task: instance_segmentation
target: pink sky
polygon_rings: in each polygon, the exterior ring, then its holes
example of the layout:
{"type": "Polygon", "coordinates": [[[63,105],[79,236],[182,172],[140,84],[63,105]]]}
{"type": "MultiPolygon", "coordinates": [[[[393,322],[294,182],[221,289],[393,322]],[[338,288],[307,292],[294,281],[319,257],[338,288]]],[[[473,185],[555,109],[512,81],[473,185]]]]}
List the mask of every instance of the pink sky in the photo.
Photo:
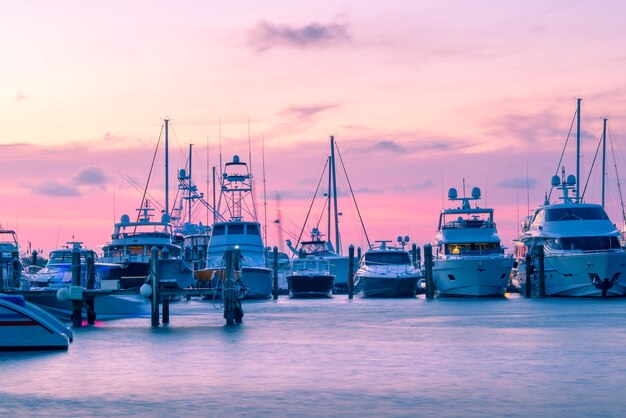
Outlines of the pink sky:
{"type": "MultiPolygon", "coordinates": [[[[284,228],[295,234],[301,227],[328,148],[328,136],[335,133],[371,239],[393,239],[401,233],[420,245],[432,241],[448,187],[480,186],[483,190],[482,206],[493,206],[503,242],[508,246],[517,233],[518,218],[526,213],[528,193],[531,208],[542,202],[566,137],[579,95],[583,100],[583,174],[588,172],[602,128],[601,116],[607,116],[620,171],[625,168],[619,142],[626,132],[626,67],[624,5],[619,2],[530,2],[455,1],[433,2],[321,1],[305,4],[283,1],[243,2],[66,2],[59,4],[25,1],[6,4],[0,17],[2,62],[0,69],[0,225],[18,230],[21,242],[48,251],[74,238],[94,248],[107,242],[114,219],[139,207],[141,195],[125,180],[126,176],[144,184],[164,116],[172,119],[171,151],[172,185],[175,181],[174,169],[183,166],[189,142],[195,143],[196,182],[204,185],[207,171],[218,162],[219,120],[224,160],[236,153],[247,159],[249,119],[258,203],[262,203],[261,138],[265,138],[266,179],[268,220],[276,219],[275,193],[281,193],[284,228]]],[[[351,202],[340,199],[342,242],[364,245],[351,202]]],[[[611,159],[606,208],[618,226],[623,222],[611,159]]],[[[162,200],[162,157],[150,193],[162,200]]],[[[597,167],[585,200],[600,201],[597,167]]],[[[575,173],[573,140],[564,160],[568,172],[575,173]]],[[[277,244],[276,227],[268,225],[268,243],[277,244]]]]}

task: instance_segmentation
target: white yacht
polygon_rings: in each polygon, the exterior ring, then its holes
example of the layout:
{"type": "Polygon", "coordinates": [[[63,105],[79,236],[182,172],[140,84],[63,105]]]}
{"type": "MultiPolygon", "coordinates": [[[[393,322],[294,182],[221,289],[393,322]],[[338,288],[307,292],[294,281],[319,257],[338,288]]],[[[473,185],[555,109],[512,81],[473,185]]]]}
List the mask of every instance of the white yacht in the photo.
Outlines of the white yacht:
{"type": "Polygon", "coordinates": [[[354,283],[356,292],[366,297],[415,297],[419,282],[422,280],[422,272],[420,268],[412,263],[409,252],[401,248],[388,247],[387,243],[392,241],[375,241],[381,244],[366,251],[361,260],[360,265],[355,275],[354,283]]]}
{"type": "Polygon", "coordinates": [[[496,228],[493,208],[471,208],[470,201],[478,201],[482,196],[479,188],[473,187],[472,196],[459,198],[455,188],[451,188],[448,193],[449,201],[461,201],[461,207],[446,209],[441,212],[434,246],[436,250],[433,256],[433,277],[438,295],[443,296],[503,296],[509,286],[509,276],[513,263],[513,258],[505,256],[496,228]]]}
{"type": "Polygon", "coordinates": [[[246,163],[240,161],[239,156],[235,155],[232,161],[225,164],[221,182],[221,191],[216,215],[220,220],[213,224],[207,252],[206,268],[195,272],[196,278],[202,282],[214,282],[214,272],[223,270],[223,258],[226,250],[238,247],[241,255],[240,266],[240,281],[247,290],[246,298],[269,298],[272,292],[273,278],[273,270],[267,267],[266,252],[261,233],[261,228],[257,220],[252,191],[252,177],[246,163]],[[243,220],[246,214],[253,219],[249,221],[243,220]]]}
{"type": "MultiPolygon", "coordinates": [[[[626,278],[623,273],[626,269],[626,253],[620,244],[620,231],[611,221],[601,205],[579,202],[577,197],[572,195],[576,187],[576,178],[572,174],[566,178],[564,169],[561,177],[553,175],[552,186],[561,190],[560,204],[547,201],[535,210],[530,222],[525,223],[515,250],[518,266],[514,273],[522,288],[526,286],[524,263],[527,254],[535,256],[540,245],[544,250],[545,294],[552,296],[620,296],[626,294],[626,278]]],[[[537,261],[535,260],[532,287],[536,286],[538,271],[537,261]]]]}
{"type": "Polygon", "coordinates": [[[0,226],[0,269],[2,269],[2,278],[3,282],[1,288],[22,288],[27,281],[23,265],[20,258],[20,252],[16,232],[9,229],[5,229],[0,226]]]}

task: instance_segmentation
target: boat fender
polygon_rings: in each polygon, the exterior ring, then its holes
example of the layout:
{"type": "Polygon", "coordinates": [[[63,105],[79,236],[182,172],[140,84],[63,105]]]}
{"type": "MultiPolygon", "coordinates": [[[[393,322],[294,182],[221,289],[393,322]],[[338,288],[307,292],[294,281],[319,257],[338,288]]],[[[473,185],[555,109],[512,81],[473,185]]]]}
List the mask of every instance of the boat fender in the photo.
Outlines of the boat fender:
{"type": "Polygon", "coordinates": [[[62,302],[65,301],[69,300],[70,296],[70,292],[68,288],[67,287],[63,287],[59,289],[58,290],[56,294],[57,299],[62,302]]]}
{"type": "Polygon", "coordinates": [[[140,288],[139,292],[143,297],[148,298],[152,295],[152,288],[149,284],[145,283],[140,288]]]}

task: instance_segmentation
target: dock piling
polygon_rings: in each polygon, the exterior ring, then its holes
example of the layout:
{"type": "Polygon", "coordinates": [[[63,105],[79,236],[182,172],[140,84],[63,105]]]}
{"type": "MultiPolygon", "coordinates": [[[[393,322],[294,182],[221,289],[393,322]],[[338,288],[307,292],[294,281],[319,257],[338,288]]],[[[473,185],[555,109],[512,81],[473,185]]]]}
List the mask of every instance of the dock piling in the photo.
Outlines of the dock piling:
{"type": "Polygon", "coordinates": [[[434,299],[434,293],[433,270],[433,262],[432,247],[429,243],[424,246],[424,262],[426,278],[426,297],[428,301],[434,299]]]}
{"type": "MultiPolygon", "coordinates": [[[[72,278],[72,288],[76,289],[81,286],[81,282],[80,278],[81,274],[81,268],[80,251],[79,247],[75,245],[72,250],[71,256],[72,262],[71,266],[72,278]]],[[[82,297],[78,299],[74,297],[71,297],[72,301],[72,313],[71,318],[73,327],[82,327],[82,308],[83,302],[82,297]]],[[[70,290],[70,296],[72,293],[70,290]]]]}
{"type": "Polygon", "coordinates": [[[158,249],[155,245],[151,249],[150,268],[150,272],[149,277],[152,288],[151,303],[151,325],[155,327],[159,326],[160,322],[159,303],[159,295],[158,266],[158,249]]]}
{"type": "Polygon", "coordinates": [[[11,274],[10,278],[11,282],[11,287],[15,289],[20,289],[20,273],[21,275],[20,269],[19,254],[17,251],[13,251],[11,255],[12,256],[11,267],[11,274]]]}
{"type": "MultiPolygon", "coordinates": [[[[88,289],[95,289],[96,274],[95,267],[94,253],[89,251],[86,255],[86,278],[87,276],[86,287],[88,289]]],[[[86,296],[84,302],[87,313],[87,321],[89,325],[95,324],[96,317],[95,306],[95,300],[93,296],[86,296]]]]}
{"type": "Polygon", "coordinates": [[[347,276],[348,282],[348,293],[349,299],[353,299],[354,291],[354,246],[350,244],[349,249],[349,261],[348,278],[347,276]]]}
{"type": "Polygon", "coordinates": [[[537,294],[537,298],[545,298],[545,277],[544,260],[545,262],[544,253],[544,249],[543,245],[539,245],[537,249],[538,249],[538,253],[537,258],[538,256],[539,274],[539,286],[537,294]]]}
{"type": "Polygon", "coordinates": [[[526,277],[525,284],[526,282],[525,289],[525,297],[530,299],[531,295],[531,279],[534,269],[533,263],[532,262],[532,258],[530,254],[527,254],[525,260],[525,269],[526,277]]]}
{"type": "Polygon", "coordinates": [[[0,292],[2,292],[3,291],[5,286],[4,279],[4,259],[1,252],[0,253],[0,292]]]}
{"type": "Polygon", "coordinates": [[[273,299],[277,301],[278,295],[278,250],[277,246],[274,246],[273,249],[273,293],[273,299]]]}

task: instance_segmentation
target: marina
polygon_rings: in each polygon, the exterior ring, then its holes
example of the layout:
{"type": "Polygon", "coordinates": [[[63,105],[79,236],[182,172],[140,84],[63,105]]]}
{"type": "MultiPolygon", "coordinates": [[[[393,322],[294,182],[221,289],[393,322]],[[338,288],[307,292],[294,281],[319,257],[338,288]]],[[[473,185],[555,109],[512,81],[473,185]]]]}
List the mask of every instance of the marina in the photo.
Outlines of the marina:
{"type": "Polygon", "coordinates": [[[526,299],[518,295],[486,300],[443,298],[429,302],[424,299],[349,299],[344,295],[326,299],[292,299],[281,295],[277,301],[244,301],[246,315],[243,326],[224,327],[220,312],[213,309],[211,301],[182,300],[172,309],[171,326],[150,329],[143,317],[100,322],[74,331],[74,342],[68,352],[34,353],[0,353],[0,367],[5,375],[16,377],[0,388],[0,415],[33,416],[65,415],[69,411],[78,416],[145,416],[168,413],[184,416],[376,416],[400,417],[422,415],[449,416],[622,416],[624,404],[622,388],[626,382],[626,335],[613,319],[626,316],[626,299],[526,299]]]}

